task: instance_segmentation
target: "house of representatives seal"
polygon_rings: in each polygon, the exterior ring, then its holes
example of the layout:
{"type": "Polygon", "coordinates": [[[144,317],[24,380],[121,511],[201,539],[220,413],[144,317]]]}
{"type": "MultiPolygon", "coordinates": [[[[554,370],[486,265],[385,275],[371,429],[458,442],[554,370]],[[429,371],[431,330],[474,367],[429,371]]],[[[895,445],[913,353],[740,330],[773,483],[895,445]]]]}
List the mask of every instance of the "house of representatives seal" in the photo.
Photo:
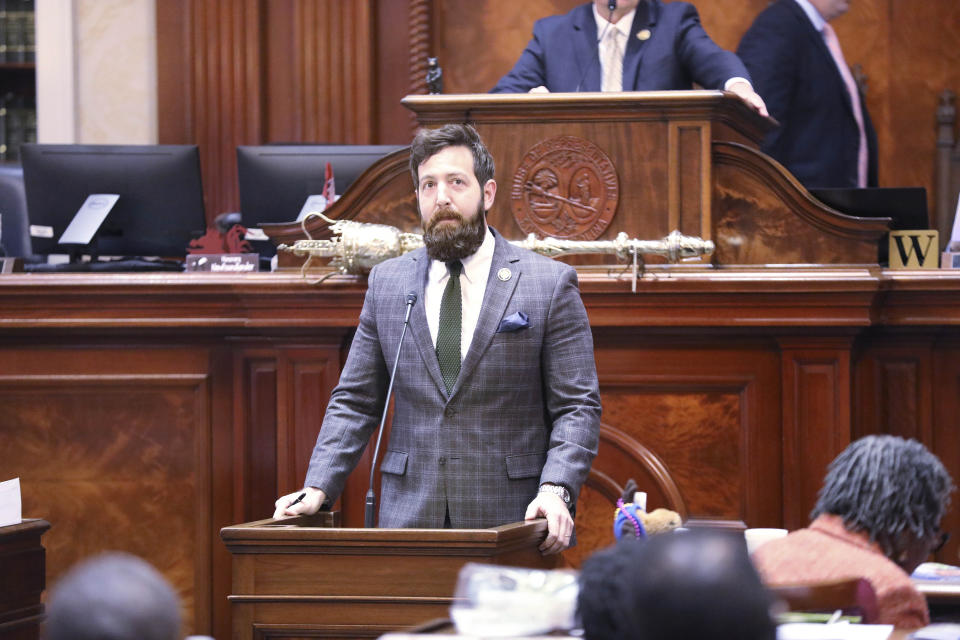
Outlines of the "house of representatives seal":
{"type": "Polygon", "coordinates": [[[515,219],[524,233],[578,240],[596,240],[607,229],[616,211],[619,192],[619,184],[615,167],[605,152],[592,142],[576,136],[558,136],[541,141],[527,151],[513,177],[511,192],[511,205],[515,219]]]}

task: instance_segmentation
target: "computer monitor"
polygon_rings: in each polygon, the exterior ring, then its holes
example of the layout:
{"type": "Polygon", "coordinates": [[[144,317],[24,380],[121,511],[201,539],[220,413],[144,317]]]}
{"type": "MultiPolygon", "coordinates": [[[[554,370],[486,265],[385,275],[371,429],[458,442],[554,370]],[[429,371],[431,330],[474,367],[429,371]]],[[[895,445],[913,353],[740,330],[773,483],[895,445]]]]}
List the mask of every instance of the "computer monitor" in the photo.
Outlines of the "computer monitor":
{"type": "Polygon", "coordinates": [[[205,221],[198,149],[196,145],[141,145],[25,144],[21,149],[28,213],[31,226],[35,228],[32,239],[34,253],[44,255],[77,251],[76,247],[65,247],[59,244],[59,239],[89,195],[105,193],[118,194],[119,198],[101,226],[88,251],[103,256],[139,256],[184,257],[189,240],[203,233],[205,221]]]}
{"type": "Polygon", "coordinates": [[[881,217],[888,217],[892,219],[892,230],[916,230],[929,228],[926,188],[922,187],[885,187],[883,188],[810,188],[810,193],[820,201],[842,213],[853,216],[874,218],[881,217]]]}
{"type": "MultiPolygon", "coordinates": [[[[885,187],[883,188],[818,188],[810,189],[810,193],[817,199],[840,212],[851,216],[871,218],[891,218],[891,230],[920,230],[929,228],[926,189],[922,187],[885,187]]],[[[878,244],[878,262],[882,265],[889,264],[888,237],[885,233],[878,244]]]]}
{"type": "Polygon", "coordinates": [[[331,162],[337,194],[341,194],[369,167],[387,154],[405,148],[403,145],[267,145],[263,146],[237,146],[237,155],[241,210],[244,226],[251,227],[264,223],[282,223],[296,220],[308,196],[323,194],[326,162],[331,162]]]}

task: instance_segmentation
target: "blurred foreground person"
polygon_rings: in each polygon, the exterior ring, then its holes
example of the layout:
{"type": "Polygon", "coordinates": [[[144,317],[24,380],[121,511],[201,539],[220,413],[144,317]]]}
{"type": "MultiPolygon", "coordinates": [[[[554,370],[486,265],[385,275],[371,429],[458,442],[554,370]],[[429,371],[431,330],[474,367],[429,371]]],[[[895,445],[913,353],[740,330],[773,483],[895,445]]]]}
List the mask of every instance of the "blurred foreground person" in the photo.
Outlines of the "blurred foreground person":
{"type": "Polygon", "coordinates": [[[61,578],[52,592],[47,608],[44,639],[49,640],[175,640],[180,637],[180,607],[178,598],[170,585],[160,573],[144,560],[126,553],[108,553],[87,560],[77,565],[61,578]]]}
{"type": "Polygon", "coordinates": [[[880,623],[891,624],[903,629],[918,628],[930,623],[925,597],[912,585],[909,574],[945,541],[946,535],[940,531],[940,523],[947,506],[952,485],[951,478],[937,457],[916,441],[890,436],[867,436],[849,445],[830,465],[808,528],[792,532],[784,538],[765,543],[751,557],[765,581],[771,585],[812,583],[853,578],[867,578],[876,593],[880,623]]]}
{"type": "Polygon", "coordinates": [[[724,532],[702,530],[670,533],[643,540],[626,539],[589,557],[581,570],[578,608],[587,640],[685,640],[693,638],[725,637],[734,640],[773,640],[776,636],[776,627],[770,613],[773,598],[762,584],[750,560],[742,537],[724,532]]]}

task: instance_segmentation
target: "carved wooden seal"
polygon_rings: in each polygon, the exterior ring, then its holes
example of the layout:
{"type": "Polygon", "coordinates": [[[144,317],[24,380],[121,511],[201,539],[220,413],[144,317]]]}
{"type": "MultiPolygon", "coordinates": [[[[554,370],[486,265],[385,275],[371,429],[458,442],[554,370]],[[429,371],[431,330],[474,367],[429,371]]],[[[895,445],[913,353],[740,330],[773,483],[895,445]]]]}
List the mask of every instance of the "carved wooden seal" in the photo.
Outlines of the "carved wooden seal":
{"type": "Polygon", "coordinates": [[[588,140],[573,136],[559,136],[541,141],[527,151],[514,175],[511,193],[511,205],[516,222],[525,233],[579,240],[594,240],[600,237],[609,225],[616,211],[619,193],[618,177],[613,164],[604,151],[588,140]]]}

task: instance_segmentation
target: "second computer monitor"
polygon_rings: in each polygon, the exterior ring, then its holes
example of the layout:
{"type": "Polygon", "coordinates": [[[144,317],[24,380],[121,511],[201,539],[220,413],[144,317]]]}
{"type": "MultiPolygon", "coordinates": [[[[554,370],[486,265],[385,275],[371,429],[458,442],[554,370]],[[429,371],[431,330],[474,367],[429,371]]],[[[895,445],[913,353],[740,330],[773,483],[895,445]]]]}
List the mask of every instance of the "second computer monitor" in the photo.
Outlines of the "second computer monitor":
{"type": "Polygon", "coordinates": [[[268,145],[264,146],[237,146],[238,172],[243,223],[249,227],[265,223],[281,223],[296,220],[308,196],[323,194],[326,163],[330,163],[333,171],[337,194],[342,194],[369,166],[390,153],[405,148],[401,145],[268,145]]]}
{"type": "Polygon", "coordinates": [[[143,256],[184,257],[190,239],[201,234],[205,227],[204,208],[198,149],[196,145],[139,145],[25,144],[21,149],[28,213],[33,232],[33,251],[41,255],[66,252],[59,240],[87,197],[93,194],[118,194],[119,199],[102,224],[91,249],[103,256],[143,256]]]}

